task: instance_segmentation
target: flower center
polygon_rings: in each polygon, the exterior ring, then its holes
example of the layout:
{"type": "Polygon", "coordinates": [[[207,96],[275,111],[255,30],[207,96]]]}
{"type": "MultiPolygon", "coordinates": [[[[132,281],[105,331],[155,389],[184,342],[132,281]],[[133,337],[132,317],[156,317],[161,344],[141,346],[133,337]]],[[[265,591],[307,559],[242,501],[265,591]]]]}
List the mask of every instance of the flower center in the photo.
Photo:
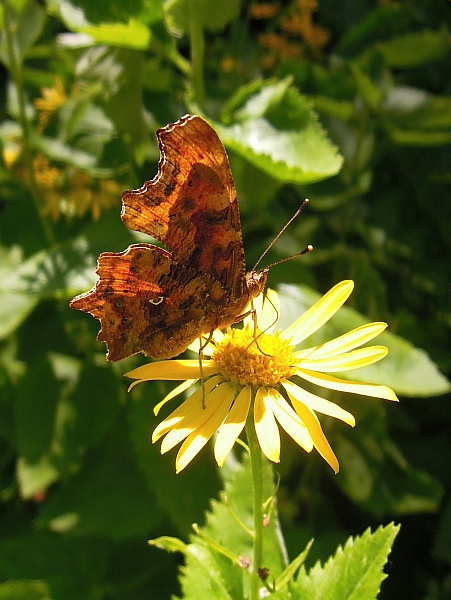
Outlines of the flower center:
{"type": "Polygon", "coordinates": [[[249,385],[256,387],[275,386],[288,379],[296,373],[297,362],[292,353],[292,346],[280,337],[280,332],[272,334],[259,333],[258,338],[254,337],[253,328],[247,326],[242,329],[229,329],[221,342],[217,344],[212,360],[224,377],[232,382],[242,386],[249,385]]]}

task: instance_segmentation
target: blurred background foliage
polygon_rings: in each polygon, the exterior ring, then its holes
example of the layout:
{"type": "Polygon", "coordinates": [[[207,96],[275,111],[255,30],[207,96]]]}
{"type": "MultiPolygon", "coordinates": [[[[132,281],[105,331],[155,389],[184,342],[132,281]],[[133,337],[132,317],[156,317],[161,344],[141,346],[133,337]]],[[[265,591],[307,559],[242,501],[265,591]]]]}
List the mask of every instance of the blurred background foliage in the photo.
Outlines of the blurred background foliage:
{"type": "Polygon", "coordinates": [[[340,399],[358,418],[355,431],[324,420],[324,428],[340,460],[341,472],[335,477],[317,455],[305,455],[284,438],[278,508],[290,554],[315,537],[308,564],[326,557],[350,535],[392,520],[402,523],[380,598],[451,599],[451,418],[448,376],[451,370],[450,256],[451,234],[451,101],[450,2],[443,0],[288,0],[260,1],[230,0],[218,6],[217,0],[41,0],[2,0],[0,42],[0,391],[0,598],[118,599],[167,598],[177,591],[177,557],[147,546],[146,539],[160,535],[187,537],[221,487],[221,475],[207,450],[182,474],[174,475],[174,455],[161,457],[149,439],[156,422],[152,409],[168,388],[162,383],[148,384],[129,393],[122,373],[146,361],[142,356],[107,365],[104,346],[95,341],[99,321],[69,309],[69,298],[94,284],[96,258],[101,251],[120,251],[143,237],[126,230],[119,217],[121,191],[138,187],[156,174],[159,155],[154,131],[190,111],[202,114],[216,127],[228,150],[239,199],[249,268],[305,197],[311,198],[309,209],[290,227],[266,258],[269,263],[313,244],[315,252],[270,270],[270,285],[279,287],[289,313],[297,314],[340,279],[353,278],[357,284],[348,309],[335,326],[342,332],[361,318],[388,321],[390,332],[382,341],[392,354],[368,375],[393,387],[402,398],[399,406],[366,399],[340,399]]]}

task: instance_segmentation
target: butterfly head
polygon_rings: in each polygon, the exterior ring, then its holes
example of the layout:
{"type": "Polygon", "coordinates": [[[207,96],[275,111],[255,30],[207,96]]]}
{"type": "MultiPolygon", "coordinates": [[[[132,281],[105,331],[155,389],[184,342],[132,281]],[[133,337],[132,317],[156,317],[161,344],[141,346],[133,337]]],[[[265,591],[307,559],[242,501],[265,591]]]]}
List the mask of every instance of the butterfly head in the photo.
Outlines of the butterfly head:
{"type": "Polygon", "coordinates": [[[257,297],[263,291],[266,284],[267,277],[269,269],[265,267],[264,269],[256,270],[249,271],[246,275],[246,280],[247,288],[249,293],[250,299],[257,297]]]}

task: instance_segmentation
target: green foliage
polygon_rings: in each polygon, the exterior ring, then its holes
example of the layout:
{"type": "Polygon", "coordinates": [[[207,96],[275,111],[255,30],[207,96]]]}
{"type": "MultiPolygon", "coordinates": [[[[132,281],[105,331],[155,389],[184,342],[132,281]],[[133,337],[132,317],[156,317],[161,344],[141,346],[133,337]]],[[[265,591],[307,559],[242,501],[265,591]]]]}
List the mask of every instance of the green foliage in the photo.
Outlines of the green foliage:
{"type": "Polygon", "coordinates": [[[371,600],[377,597],[380,590],[380,584],[387,575],[382,571],[387,560],[387,556],[391,549],[395,537],[400,527],[389,524],[385,528],[381,527],[372,533],[368,529],[360,536],[348,539],[343,548],[339,547],[334,557],[330,558],[323,567],[318,563],[307,573],[303,567],[293,587],[297,597],[309,600],[332,600],[338,598],[346,598],[350,600],[371,600]],[[361,557],[365,556],[364,562],[361,557]]]}
{"type": "Polygon", "coordinates": [[[323,419],[324,430],[341,463],[335,478],[315,452],[307,455],[283,438],[278,506],[268,529],[268,564],[277,585],[274,597],[376,597],[383,576],[382,568],[396,531],[394,525],[378,528],[381,520],[403,522],[391,557],[390,576],[380,591],[381,599],[404,597],[443,600],[449,583],[444,575],[450,563],[450,444],[449,377],[451,370],[449,301],[451,220],[449,197],[451,180],[450,13],[446,0],[344,3],[319,0],[316,14],[292,0],[264,16],[259,2],[228,1],[219,11],[214,0],[101,0],[4,0],[0,5],[0,59],[4,74],[0,87],[0,523],[0,599],[139,599],[181,593],[176,583],[177,551],[185,556],[181,580],[184,597],[207,596],[241,598],[246,592],[246,571],[229,557],[248,556],[251,540],[232,514],[249,526],[249,474],[232,461],[218,474],[208,447],[182,474],[174,475],[174,452],[162,456],[149,439],[157,421],[152,409],[170,389],[162,383],[141,385],[129,395],[122,374],[146,360],[137,356],[115,365],[105,363],[105,347],[95,340],[99,322],[68,307],[70,298],[94,285],[96,258],[103,251],[121,251],[146,237],[127,230],[120,219],[120,194],[156,176],[159,154],[154,131],[188,112],[200,113],[217,129],[227,148],[239,198],[247,262],[251,267],[306,196],[311,204],[264,258],[262,267],[314,244],[314,252],[272,268],[268,279],[282,295],[281,328],[293,320],[341,278],[356,281],[348,306],[310,340],[315,344],[371,320],[388,322],[390,328],[375,341],[390,348],[387,359],[350,376],[393,386],[401,403],[330,395],[356,417],[355,429],[323,419]],[[206,523],[187,541],[192,522],[202,523],[209,501],[218,494],[222,475],[227,494],[211,504],[206,523]],[[278,529],[279,516],[289,554],[298,558],[287,567],[278,529]],[[150,536],[172,554],[144,544],[150,536]]]}
{"type": "MultiPolygon", "coordinates": [[[[197,528],[188,545],[174,538],[160,538],[151,540],[149,544],[170,552],[182,552],[185,557],[185,565],[180,573],[184,599],[222,598],[227,599],[246,598],[248,585],[248,565],[252,563],[252,503],[251,474],[248,459],[241,466],[232,457],[224,468],[225,489],[220,501],[214,501],[207,515],[207,521],[205,527],[197,528]]],[[[289,564],[281,536],[277,512],[273,505],[269,522],[264,532],[264,565],[269,574],[266,582],[267,588],[275,592],[270,596],[279,600],[294,598],[320,599],[351,598],[362,600],[372,600],[376,598],[382,582],[387,576],[383,569],[399,527],[391,524],[372,533],[368,530],[361,536],[349,538],[322,567],[319,562],[307,572],[304,563],[314,540],[289,564]]],[[[267,494],[270,501],[274,490],[269,484],[272,480],[271,469],[266,465],[267,494]]]]}

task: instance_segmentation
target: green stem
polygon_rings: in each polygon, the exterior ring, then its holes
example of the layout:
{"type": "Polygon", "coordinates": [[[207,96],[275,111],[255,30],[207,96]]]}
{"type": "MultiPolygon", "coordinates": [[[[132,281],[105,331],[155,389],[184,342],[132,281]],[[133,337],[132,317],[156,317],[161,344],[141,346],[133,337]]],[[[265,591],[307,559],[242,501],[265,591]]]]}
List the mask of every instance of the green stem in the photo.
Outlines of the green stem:
{"type": "MultiPolygon", "coordinates": [[[[30,192],[38,215],[41,215],[40,209],[41,205],[40,199],[38,195],[38,189],[33,166],[32,153],[30,141],[31,137],[31,133],[26,111],[25,94],[23,80],[22,65],[22,61],[18,54],[18,51],[14,40],[10,17],[10,9],[6,0],[1,0],[4,16],[4,26],[8,56],[10,73],[16,87],[18,101],[19,115],[19,120],[22,128],[24,144],[24,157],[30,184],[30,192]]],[[[41,222],[47,242],[51,245],[55,242],[53,232],[48,221],[41,216],[41,222]]]]}
{"type": "Polygon", "coordinates": [[[202,108],[205,104],[204,73],[204,56],[205,48],[202,24],[199,16],[200,12],[198,4],[198,0],[190,0],[189,5],[190,9],[189,13],[190,29],[191,55],[191,83],[195,101],[202,108]]]}
{"type": "Polygon", "coordinates": [[[258,569],[263,567],[263,537],[264,533],[263,518],[263,459],[262,452],[257,437],[253,420],[253,412],[251,409],[246,424],[246,431],[249,449],[252,474],[253,497],[254,533],[253,546],[253,564],[251,578],[250,600],[259,600],[259,589],[261,586],[261,581],[258,574],[258,569]]]}

